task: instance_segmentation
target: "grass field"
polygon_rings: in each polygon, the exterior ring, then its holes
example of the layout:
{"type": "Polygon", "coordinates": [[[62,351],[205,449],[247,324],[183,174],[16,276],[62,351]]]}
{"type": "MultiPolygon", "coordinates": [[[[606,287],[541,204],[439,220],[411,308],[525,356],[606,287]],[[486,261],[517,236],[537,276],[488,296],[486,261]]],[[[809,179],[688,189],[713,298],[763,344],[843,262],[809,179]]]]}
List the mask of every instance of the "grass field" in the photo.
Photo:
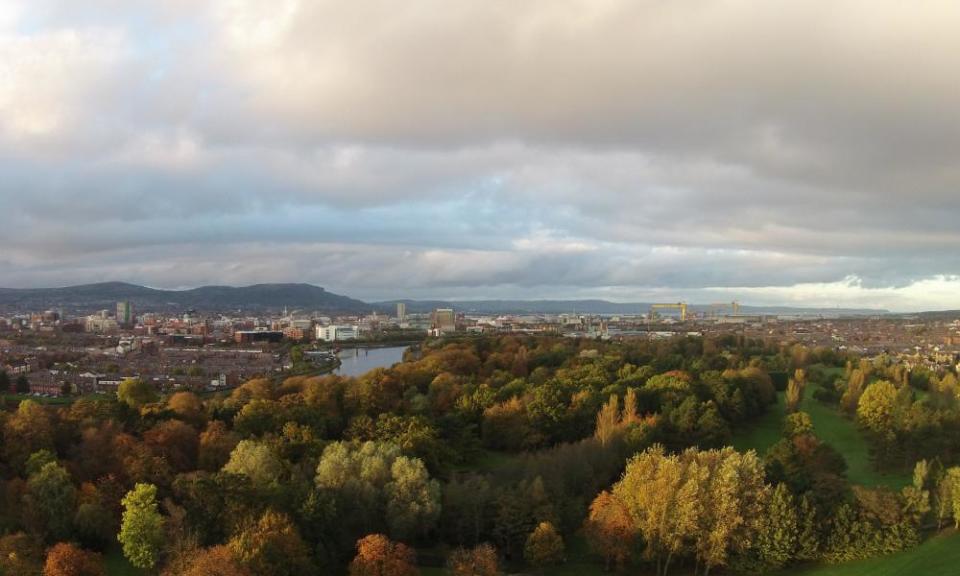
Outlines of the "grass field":
{"type": "MultiPolygon", "coordinates": [[[[887,486],[898,490],[910,482],[910,475],[906,473],[881,474],[874,470],[869,457],[869,447],[853,421],[842,416],[836,408],[822,404],[812,398],[812,390],[808,390],[801,404],[801,409],[810,414],[817,436],[832,446],[843,455],[848,465],[848,476],[851,482],[868,486],[887,486]]],[[[767,449],[779,440],[785,411],[784,394],[778,392],[778,403],[750,428],[738,431],[734,434],[733,443],[734,447],[741,451],[752,449],[763,455],[767,449]]]]}
{"type": "Polygon", "coordinates": [[[109,550],[104,556],[104,560],[107,576],[143,576],[147,573],[129,564],[118,546],[109,550]]]}
{"type": "Polygon", "coordinates": [[[960,574],[960,534],[952,531],[929,539],[916,548],[889,556],[837,565],[798,568],[782,571],[774,576],[943,576],[960,574]]]}

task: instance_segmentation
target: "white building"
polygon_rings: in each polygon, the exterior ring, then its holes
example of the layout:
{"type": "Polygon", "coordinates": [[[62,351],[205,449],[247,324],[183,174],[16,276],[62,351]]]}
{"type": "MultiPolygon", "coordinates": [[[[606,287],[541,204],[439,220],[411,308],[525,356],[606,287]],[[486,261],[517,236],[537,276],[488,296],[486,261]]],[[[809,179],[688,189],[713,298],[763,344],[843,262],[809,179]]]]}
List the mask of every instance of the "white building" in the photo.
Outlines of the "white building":
{"type": "Polygon", "coordinates": [[[316,339],[324,341],[333,341],[354,340],[359,338],[359,326],[332,325],[326,326],[316,326],[316,339]]]}

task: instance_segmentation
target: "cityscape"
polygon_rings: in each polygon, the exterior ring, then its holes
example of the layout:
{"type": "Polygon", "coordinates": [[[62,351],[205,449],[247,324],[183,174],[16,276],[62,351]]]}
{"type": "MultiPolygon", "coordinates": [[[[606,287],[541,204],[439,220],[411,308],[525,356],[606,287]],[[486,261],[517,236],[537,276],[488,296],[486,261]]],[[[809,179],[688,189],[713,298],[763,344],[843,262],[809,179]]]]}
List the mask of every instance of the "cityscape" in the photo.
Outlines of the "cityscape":
{"type": "Polygon", "coordinates": [[[315,311],[285,310],[281,312],[231,315],[190,310],[179,313],[138,312],[130,301],[118,301],[115,310],[101,310],[93,314],[70,316],[53,309],[0,316],[0,369],[20,382],[18,392],[46,397],[114,393],[124,378],[138,378],[152,383],[160,393],[183,389],[206,392],[235,388],[250,379],[304,370],[295,364],[292,354],[304,355],[316,364],[313,373],[336,371],[339,360],[335,353],[345,348],[389,347],[417,344],[429,338],[508,334],[543,335],[606,340],[638,339],[661,340],[684,336],[717,338],[730,335],[780,346],[802,345],[812,348],[827,348],[867,358],[885,356],[909,369],[922,368],[939,374],[960,369],[960,314],[849,314],[799,310],[789,314],[742,313],[738,302],[689,307],[684,303],[655,303],[643,314],[489,314],[438,308],[426,313],[407,313],[407,303],[396,303],[393,313],[372,311],[367,314],[330,315],[315,311]]]}
{"type": "Polygon", "coordinates": [[[0,576],[960,576],[960,2],[881,0],[349,0],[1,0],[0,5],[0,576]]]}

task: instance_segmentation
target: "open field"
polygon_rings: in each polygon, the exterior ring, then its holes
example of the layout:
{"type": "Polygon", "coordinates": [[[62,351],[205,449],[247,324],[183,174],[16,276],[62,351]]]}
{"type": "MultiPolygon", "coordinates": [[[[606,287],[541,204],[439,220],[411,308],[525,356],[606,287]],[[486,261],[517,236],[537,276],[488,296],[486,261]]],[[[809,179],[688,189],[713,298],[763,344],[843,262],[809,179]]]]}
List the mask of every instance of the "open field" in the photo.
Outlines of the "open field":
{"type": "Polygon", "coordinates": [[[798,568],[782,571],[774,576],[941,576],[960,574],[960,534],[952,531],[928,539],[916,548],[893,555],[839,565],[798,568]]]}
{"type": "MultiPolygon", "coordinates": [[[[886,486],[898,489],[910,483],[910,475],[906,473],[896,473],[882,474],[874,470],[869,457],[869,447],[853,421],[840,414],[836,408],[822,404],[812,398],[812,390],[808,389],[801,404],[801,409],[810,414],[817,436],[832,446],[843,455],[848,465],[848,476],[851,482],[868,486],[886,486]]],[[[733,446],[741,451],[754,449],[762,456],[767,449],[779,440],[785,411],[784,395],[781,391],[778,395],[778,402],[752,427],[734,433],[733,446]]]]}

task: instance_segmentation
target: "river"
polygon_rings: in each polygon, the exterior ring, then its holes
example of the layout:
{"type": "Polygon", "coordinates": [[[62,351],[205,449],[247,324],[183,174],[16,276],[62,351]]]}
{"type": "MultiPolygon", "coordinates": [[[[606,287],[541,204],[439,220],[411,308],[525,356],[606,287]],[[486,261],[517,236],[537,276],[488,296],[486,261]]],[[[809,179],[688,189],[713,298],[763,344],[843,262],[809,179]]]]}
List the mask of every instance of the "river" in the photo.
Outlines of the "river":
{"type": "Polygon", "coordinates": [[[342,376],[359,376],[371,370],[381,367],[389,367],[396,363],[401,362],[403,354],[408,346],[392,346],[394,347],[371,348],[350,348],[344,349],[338,354],[342,364],[333,372],[342,376]]]}

